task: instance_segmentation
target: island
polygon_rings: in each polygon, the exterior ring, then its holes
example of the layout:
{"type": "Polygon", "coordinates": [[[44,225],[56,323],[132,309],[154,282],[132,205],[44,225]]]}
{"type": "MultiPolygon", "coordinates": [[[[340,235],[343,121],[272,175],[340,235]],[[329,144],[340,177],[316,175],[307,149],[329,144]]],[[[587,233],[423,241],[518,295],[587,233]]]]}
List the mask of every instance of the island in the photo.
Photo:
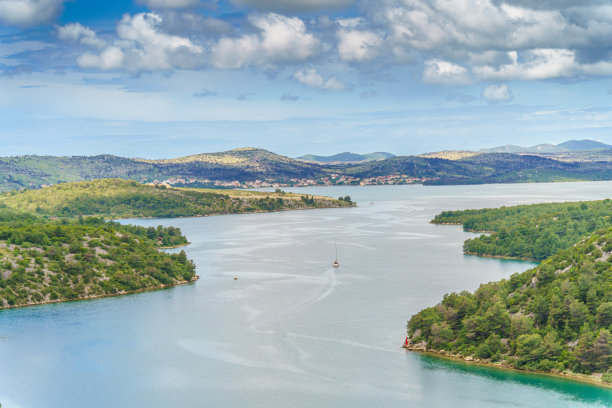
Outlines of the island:
{"type": "Polygon", "coordinates": [[[178,228],[160,226],[147,228],[121,224],[111,220],[121,218],[182,217],[320,208],[350,207],[355,205],[348,196],[339,199],[281,192],[221,191],[144,185],[131,180],[106,179],[60,184],[37,190],[23,190],[0,193],[0,308],[27,306],[46,303],[111,296],[163,288],[192,282],[197,279],[194,263],[188,259],[184,251],[174,254],[163,252],[161,248],[175,247],[187,244],[187,239],[178,228]]]}
{"type": "Polygon", "coordinates": [[[543,260],[538,266],[500,281],[483,284],[473,293],[465,292],[446,294],[437,306],[427,308],[412,316],[407,325],[406,349],[503,367],[564,375],[601,384],[612,384],[612,223],[610,219],[612,204],[609,200],[588,202],[544,204],[442,213],[432,222],[463,224],[465,229],[491,232],[467,242],[464,247],[467,253],[498,256],[522,257],[543,260]]]}

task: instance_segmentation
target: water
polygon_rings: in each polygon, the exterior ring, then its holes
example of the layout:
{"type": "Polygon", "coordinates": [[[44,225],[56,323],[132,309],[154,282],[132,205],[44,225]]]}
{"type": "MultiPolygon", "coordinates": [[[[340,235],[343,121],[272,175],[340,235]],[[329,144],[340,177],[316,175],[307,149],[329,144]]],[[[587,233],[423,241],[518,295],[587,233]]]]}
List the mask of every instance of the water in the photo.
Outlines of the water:
{"type": "Polygon", "coordinates": [[[482,282],[500,279],[534,265],[526,262],[485,259],[461,255],[462,241],[472,235],[455,226],[435,226],[427,222],[441,210],[497,206],[536,202],[607,198],[612,195],[612,182],[431,187],[413,186],[345,187],[301,189],[296,191],[336,196],[349,195],[360,203],[358,208],[302,211],[165,220],[130,220],[141,225],[172,225],[180,227],[192,243],[184,250],[196,262],[199,282],[166,290],[120,297],[0,311],[0,402],[3,407],[392,407],[612,407],[612,390],[543,376],[466,365],[402,351],[406,320],[423,307],[436,304],[446,292],[475,289],[482,282]],[[341,267],[331,268],[336,238],[341,267]]]}

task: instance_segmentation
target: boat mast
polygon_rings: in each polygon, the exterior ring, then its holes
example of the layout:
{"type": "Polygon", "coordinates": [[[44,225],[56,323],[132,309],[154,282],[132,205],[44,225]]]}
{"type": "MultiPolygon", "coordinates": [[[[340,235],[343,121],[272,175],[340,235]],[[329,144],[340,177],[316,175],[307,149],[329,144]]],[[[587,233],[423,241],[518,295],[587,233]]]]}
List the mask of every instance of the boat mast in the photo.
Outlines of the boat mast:
{"type": "Polygon", "coordinates": [[[338,244],[336,242],[336,238],[334,238],[334,246],[336,249],[336,263],[338,263],[338,244]]]}

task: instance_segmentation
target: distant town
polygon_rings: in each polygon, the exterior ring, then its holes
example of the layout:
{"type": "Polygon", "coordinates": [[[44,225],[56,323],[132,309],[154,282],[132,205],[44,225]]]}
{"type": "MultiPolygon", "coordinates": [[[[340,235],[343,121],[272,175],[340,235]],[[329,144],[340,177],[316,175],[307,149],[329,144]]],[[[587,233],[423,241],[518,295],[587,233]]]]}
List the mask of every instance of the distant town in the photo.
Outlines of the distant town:
{"type": "Polygon", "coordinates": [[[156,185],[177,186],[206,186],[220,188],[246,188],[244,189],[259,188],[296,187],[321,186],[352,185],[391,185],[420,184],[433,178],[417,178],[402,174],[381,176],[366,178],[353,177],[339,174],[331,174],[330,176],[316,179],[300,179],[296,178],[279,180],[267,178],[263,180],[245,181],[240,181],[236,180],[230,181],[214,180],[191,178],[171,178],[163,180],[154,180],[146,184],[156,185]]]}

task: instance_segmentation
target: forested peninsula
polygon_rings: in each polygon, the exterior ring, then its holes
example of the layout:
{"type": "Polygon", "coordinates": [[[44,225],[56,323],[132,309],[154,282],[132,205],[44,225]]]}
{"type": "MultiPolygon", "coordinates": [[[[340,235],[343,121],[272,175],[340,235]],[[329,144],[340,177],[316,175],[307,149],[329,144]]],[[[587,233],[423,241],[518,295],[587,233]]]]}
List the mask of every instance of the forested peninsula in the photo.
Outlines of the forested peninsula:
{"type": "Polygon", "coordinates": [[[438,224],[452,224],[463,225],[464,230],[474,232],[487,232],[488,234],[467,240],[464,245],[464,253],[473,255],[526,259],[540,261],[576,243],[581,238],[597,230],[612,227],[612,200],[606,199],[597,201],[550,203],[504,207],[492,209],[482,209],[458,211],[445,211],[435,217],[431,222],[438,224]]]}
{"type": "Polygon", "coordinates": [[[612,383],[612,228],[609,217],[612,207],[610,200],[591,202],[544,204],[503,208],[442,213],[433,221],[443,223],[463,223],[468,229],[493,231],[493,233],[467,242],[465,249],[474,248],[472,241],[484,241],[479,253],[493,255],[525,256],[536,259],[545,258],[538,267],[513,275],[508,279],[481,285],[474,293],[466,292],[446,294],[440,304],[425,309],[411,317],[407,325],[408,349],[431,352],[472,361],[495,364],[516,369],[575,375],[585,375],[594,382],[612,383]],[[532,253],[526,250],[530,246],[534,247],[532,253]]]}
{"type": "Polygon", "coordinates": [[[186,245],[187,241],[178,228],[160,226],[147,228],[121,224],[108,220],[114,218],[162,217],[198,216],[311,208],[345,207],[354,205],[348,196],[338,200],[322,197],[279,192],[269,193],[225,190],[221,193],[209,190],[169,188],[162,186],[150,186],[127,180],[106,179],[55,185],[38,190],[20,190],[0,194],[0,308],[14,307],[123,294],[160,288],[190,282],[197,279],[193,262],[188,260],[184,251],[174,255],[163,252],[159,248],[186,245]]]}

